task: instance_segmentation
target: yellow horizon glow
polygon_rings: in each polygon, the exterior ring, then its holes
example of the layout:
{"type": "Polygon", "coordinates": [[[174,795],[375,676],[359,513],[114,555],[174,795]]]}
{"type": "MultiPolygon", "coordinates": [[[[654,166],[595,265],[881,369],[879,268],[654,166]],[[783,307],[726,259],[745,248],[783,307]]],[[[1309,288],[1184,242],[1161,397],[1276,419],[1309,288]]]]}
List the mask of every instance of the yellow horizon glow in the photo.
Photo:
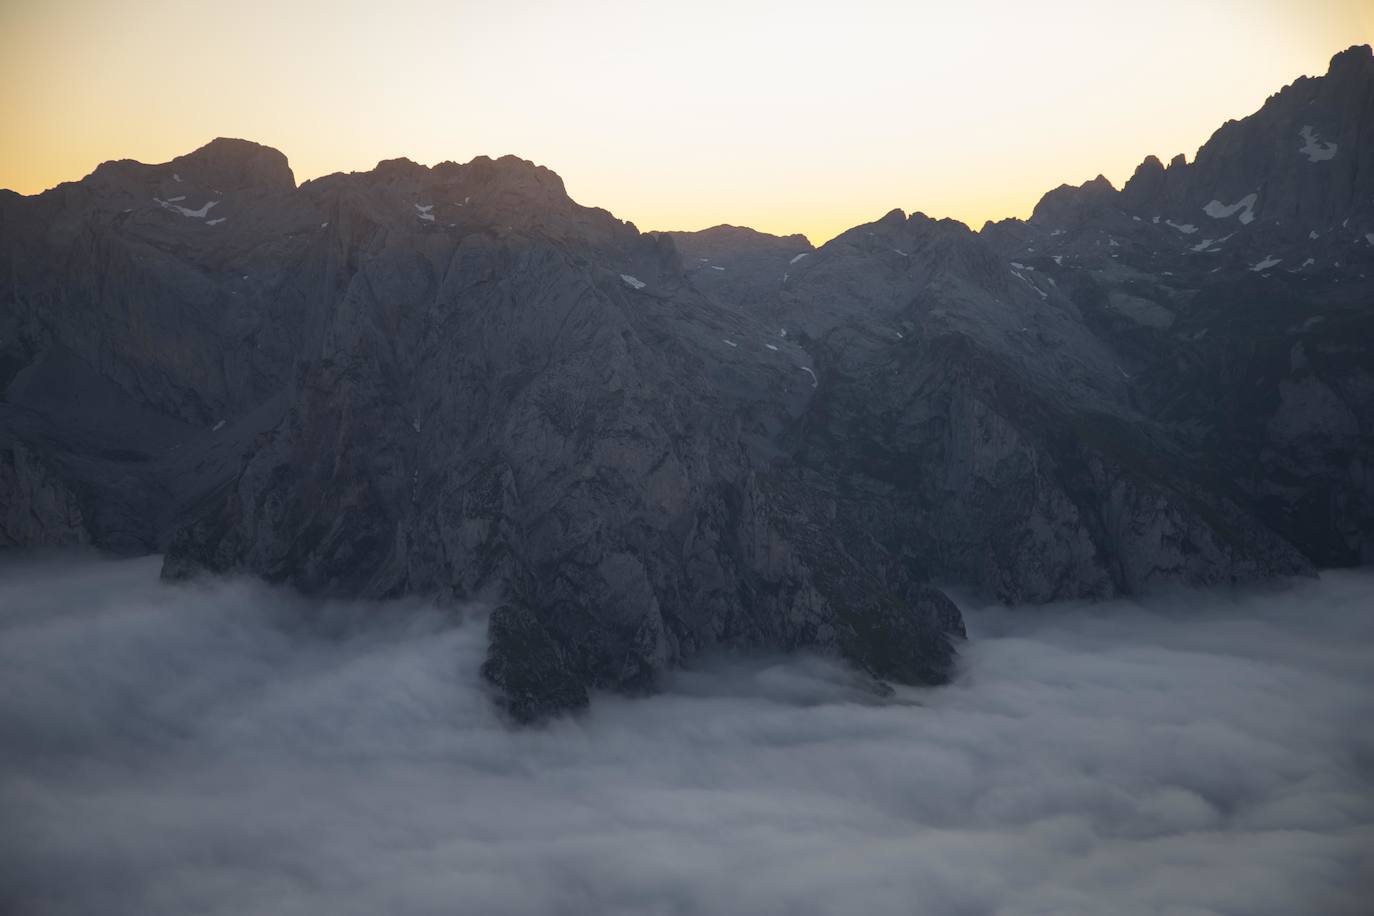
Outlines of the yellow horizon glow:
{"type": "Polygon", "coordinates": [[[560,173],[574,199],[651,229],[698,229],[726,222],[779,234],[804,233],[817,244],[897,207],[980,226],[988,219],[1027,215],[1044,191],[1104,174],[1119,187],[1145,155],[1193,154],[1225,120],[1246,116],[1299,75],[1321,75],[1335,52],[1374,39],[1374,4],[1363,0],[1161,0],[1146,7],[1121,0],[1073,0],[1036,4],[999,0],[815,3],[706,0],[672,7],[643,0],[463,2],[264,2],[53,0],[39,4],[0,0],[0,186],[31,194],[82,177],[109,158],[163,162],[223,135],[255,140],[285,152],[299,181],[403,156],[425,164],[512,153],[560,173]]]}

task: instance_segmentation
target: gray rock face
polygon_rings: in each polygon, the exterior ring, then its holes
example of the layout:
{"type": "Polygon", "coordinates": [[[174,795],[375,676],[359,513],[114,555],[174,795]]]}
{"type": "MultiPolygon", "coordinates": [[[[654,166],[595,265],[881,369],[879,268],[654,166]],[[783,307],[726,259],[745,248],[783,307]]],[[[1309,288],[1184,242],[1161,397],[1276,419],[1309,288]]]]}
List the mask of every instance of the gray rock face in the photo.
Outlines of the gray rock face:
{"type": "Polygon", "coordinates": [[[283,409],[282,394],[314,320],[311,303],[323,292],[303,261],[305,227],[317,225],[306,208],[282,206],[296,190],[283,155],[255,144],[222,140],[165,165],[108,162],[85,179],[30,198],[0,193],[0,256],[5,278],[0,304],[0,443],[19,442],[41,459],[77,502],[89,538],[101,548],[135,553],[164,548],[188,506],[231,480],[256,433],[275,424],[283,409]]]}
{"type": "Polygon", "coordinates": [[[1292,151],[1227,139],[1193,164],[1146,162],[1124,193],[1102,180],[1050,193],[1031,220],[968,228],[897,211],[821,246],[732,227],[653,235],[569,199],[555,173],[511,157],[425,167],[400,159],[296,186],[283,156],[256,144],[222,140],[165,165],[111,162],[83,180],[28,199],[0,193],[0,546],[90,542],[107,550],[164,550],[166,577],[242,569],[317,594],[495,599],[485,676],[516,721],[583,707],[591,689],[651,690],[660,672],[714,646],[837,652],[876,678],[937,684],[949,675],[963,627],[957,609],[929,583],[961,583],[1014,602],[1115,595],[1171,584],[1239,581],[1370,560],[1373,384],[1368,347],[1374,249],[1352,233],[1373,229],[1362,164],[1327,178],[1282,178],[1284,168],[1328,169],[1371,148],[1347,124],[1371,124],[1368,53],[1354,50],[1322,80],[1302,81],[1217,137],[1268,138],[1314,123],[1292,151]],[[1332,229],[1299,239],[1287,223],[1315,194],[1332,229]],[[1229,183],[1213,208],[1207,182],[1232,173],[1267,176],[1249,203],[1229,183]],[[1309,246],[1324,260],[1281,270],[1309,246]]]}
{"type": "Polygon", "coordinates": [[[1136,592],[1168,582],[1207,584],[1306,571],[1309,565],[1300,552],[1268,530],[1231,491],[1203,484],[1170,432],[1135,405],[1120,353],[1085,322],[1079,308],[1042,271],[1009,259],[960,224],[893,212],[875,223],[849,231],[804,260],[770,300],[751,304],[816,359],[820,392],[799,435],[798,460],[857,496],[838,502],[838,525],[864,531],[916,563],[923,579],[969,583],[1009,601],[1035,601],[1136,592]]]}
{"type": "Polygon", "coordinates": [[[745,305],[771,297],[781,283],[786,283],[793,266],[808,257],[815,249],[803,235],[775,236],[742,227],[721,225],[697,232],[671,232],[663,234],[672,239],[682,258],[683,268],[691,282],[705,293],[745,305]]]}
{"type": "Polygon", "coordinates": [[[45,462],[20,442],[12,442],[0,455],[0,491],[5,497],[0,523],[0,547],[64,547],[88,544],[89,537],[77,498],[45,462]]]}
{"type": "Polygon", "coordinates": [[[1312,229],[1324,231],[1352,216],[1352,204],[1363,203],[1360,225],[1367,226],[1369,204],[1374,197],[1374,128],[1366,114],[1374,103],[1374,58],[1368,45],[1353,47],[1334,56],[1325,77],[1301,78],[1269,98],[1261,110],[1249,117],[1222,125],[1199,151],[1192,164],[1178,158],[1165,170],[1155,158],[1147,159],[1120,194],[1120,204],[1133,213],[1175,214],[1197,224],[1232,225],[1251,213],[1256,220],[1252,232],[1280,240],[1302,241],[1312,229]],[[1230,216],[1219,215],[1254,193],[1254,205],[1233,210],[1230,216]]]}
{"type": "MultiPolygon", "coordinates": [[[[920,683],[946,678],[961,624],[882,543],[832,525],[831,487],[796,466],[788,442],[817,394],[806,353],[790,343],[770,348],[772,329],[695,286],[672,242],[570,201],[555,174],[514,158],[424,167],[397,159],[364,174],[330,176],[295,188],[277,155],[250,144],[220,141],[163,167],[116,162],[80,184],[6,203],[5,249],[16,269],[7,327],[6,423],[14,440],[53,455],[51,480],[70,482],[80,514],[43,508],[50,523],[78,517],[98,546],[166,550],[166,576],[244,569],[312,593],[381,596],[420,593],[451,599],[500,594],[487,673],[517,720],[584,704],[587,688],[650,689],[659,672],[711,646],[821,648],[920,683]],[[871,660],[874,626],[909,663],[900,668],[871,660]],[[78,276],[55,268],[65,260],[80,265],[78,276]]],[[[36,479],[28,463],[10,486],[30,504],[54,503],[36,479]]],[[[14,536],[26,543],[53,537],[30,525],[14,536]]]]}
{"type": "Polygon", "coordinates": [[[1326,76],[1301,79],[1270,98],[1257,114],[1222,126],[1190,164],[1179,156],[1167,167],[1149,157],[1120,193],[1097,182],[1059,194],[1057,206],[1041,205],[1028,223],[1012,221],[986,226],[982,234],[1007,258],[1031,266],[1074,304],[1095,336],[1118,356],[1130,405],[1147,416],[1194,468],[1193,477],[1230,493],[1230,499],[1321,566],[1367,563],[1374,555],[1374,491],[1365,470],[1374,454],[1374,362],[1367,344],[1374,332],[1374,77],[1374,53],[1364,45],[1336,55],[1326,76]]]}

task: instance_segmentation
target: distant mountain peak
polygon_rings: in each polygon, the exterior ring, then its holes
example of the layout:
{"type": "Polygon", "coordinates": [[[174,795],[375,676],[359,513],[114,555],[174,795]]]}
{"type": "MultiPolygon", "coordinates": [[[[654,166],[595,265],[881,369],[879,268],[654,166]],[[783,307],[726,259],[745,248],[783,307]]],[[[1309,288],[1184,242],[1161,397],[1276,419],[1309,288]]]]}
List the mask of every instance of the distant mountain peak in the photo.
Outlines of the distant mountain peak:
{"type": "Polygon", "coordinates": [[[1118,195],[1100,177],[1079,187],[1061,186],[1042,197],[1031,220],[1064,229],[1096,214],[1122,211],[1142,218],[1171,217],[1181,225],[1212,226],[1217,213],[1233,211],[1234,201],[1250,200],[1244,225],[1255,224],[1285,237],[1303,238],[1357,216],[1374,194],[1369,176],[1374,172],[1374,110],[1374,53],[1368,45],[1357,45],[1335,54],[1326,76],[1303,77],[1270,96],[1257,112],[1222,124],[1199,150],[1191,163],[1180,153],[1165,166],[1154,156],[1145,157],[1118,195]]]}
{"type": "Polygon", "coordinates": [[[764,232],[748,227],[729,224],[720,224],[693,232],[669,231],[662,234],[675,237],[691,236],[703,243],[725,243],[744,244],[762,248],[774,248],[786,250],[810,250],[814,247],[805,235],[798,233],[782,236],[764,232]]]}
{"type": "Polygon", "coordinates": [[[396,157],[390,159],[380,160],[372,170],[374,174],[385,177],[390,176],[397,176],[401,177],[428,173],[431,169],[406,157],[396,157]]]}
{"type": "Polygon", "coordinates": [[[1327,75],[1331,76],[1350,71],[1358,72],[1362,70],[1374,72],[1374,50],[1367,44],[1352,46],[1333,55],[1330,61],[1327,75]]]}
{"type": "Polygon", "coordinates": [[[1111,204],[1117,195],[1116,189],[1106,177],[1100,174],[1093,179],[1079,186],[1064,184],[1046,193],[1037,204],[1030,219],[1035,222],[1056,221],[1073,221],[1111,204]]]}
{"type": "Polygon", "coordinates": [[[175,158],[168,164],[177,174],[224,191],[256,187],[276,191],[289,190],[295,188],[295,179],[286,156],[274,148],[243,139],[221,137],[213,140],[191,153],[175,158]]]}

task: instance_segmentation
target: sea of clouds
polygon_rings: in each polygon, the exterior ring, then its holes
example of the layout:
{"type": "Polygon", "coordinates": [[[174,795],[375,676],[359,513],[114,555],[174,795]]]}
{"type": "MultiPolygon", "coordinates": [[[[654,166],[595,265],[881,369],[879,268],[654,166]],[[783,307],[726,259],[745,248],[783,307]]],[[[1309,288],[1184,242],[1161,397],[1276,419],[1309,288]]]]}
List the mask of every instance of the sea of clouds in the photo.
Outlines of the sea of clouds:
{"type": "Polygon", "coordinates": [[[1006,916],[1034,914],[1368,916],[1374,902],[1374,574],[1338,573],[1259,592],[1188,592],[1149,601],[1014,609],[965,606],[971,638],[952,686],[878,697],[845,668],[821,658],[718,659],[673,677],[653,699],[595,698],[591,713],[540,729],[510,730],[495,715],[478,682],[484,639],[481,611],[443,612],[417,604],[316,604],[244,580],[164,587],[155,560],[61,559],[0,564],[0,912],[23,914],[479,914],[792,914],[1006,916]]]}

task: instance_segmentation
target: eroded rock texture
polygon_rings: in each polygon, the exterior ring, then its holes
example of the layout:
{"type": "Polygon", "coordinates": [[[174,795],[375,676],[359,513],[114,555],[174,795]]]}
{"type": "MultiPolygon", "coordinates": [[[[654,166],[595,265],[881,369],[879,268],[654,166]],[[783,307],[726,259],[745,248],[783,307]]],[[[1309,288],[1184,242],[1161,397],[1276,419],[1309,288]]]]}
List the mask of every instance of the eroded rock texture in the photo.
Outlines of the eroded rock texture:
{"type": "Polygon", "coordinates": [[[895,211],[821,246],[726,226],[698,233],[650,234],[570,199],[554,172],[511,157],[426,168],[402,159],[297,185],[279,152],[227,139],[165,164],[107,163],[85,179],[30,198],[0,192],[0,546],[81,543],[128,552],[165,550],[165,576],[244,570],[316,594],[494,600],[486,675],[511,716],[525,721],[586,705],[589,689],[649,690],[662,671],[714,646],[839,652],[876,678],[936,684],[948,677],[963,629],[957,608],[931,584],[961,584],[1013,602],[1106,596],[1177,583],[1221,584],[1374,558],[1374,373],[1370,355],[1374,294],[1374,61],[1366,47],[1338,54],[1327,77],[1295,82],[1250,118],[1224,126],[1192,163],[1147,161],[1122,192],[1103,179],[1049,193],[1030,220],[968,227],[895,211]]]}

